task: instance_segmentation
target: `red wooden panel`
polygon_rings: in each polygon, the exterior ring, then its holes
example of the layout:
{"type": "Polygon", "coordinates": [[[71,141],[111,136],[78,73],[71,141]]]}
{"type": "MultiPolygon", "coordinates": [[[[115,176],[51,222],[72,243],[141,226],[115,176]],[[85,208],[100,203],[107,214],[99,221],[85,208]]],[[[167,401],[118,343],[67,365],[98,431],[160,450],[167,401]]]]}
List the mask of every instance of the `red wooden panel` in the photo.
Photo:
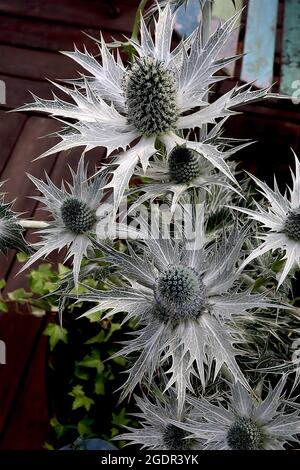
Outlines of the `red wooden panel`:
{"type": "Polygon", "coordinates": [[[6,163],[19,136],[25,123],[27,116],[19,114],[8,114],[3,111],[0,111],[0,142],[1,146],[0,169],[0,182],[2,179],[2,173],[6,163]]]}
{"type": "MultiPolygon", "coordinates": [[[[83,33],[81,26],[65,25],[54,23],[47,23],[26,18],[21,21],[19,18],[7,16],[1,16],[0,43],[3,44],[42,50],[40,49],[52,51],[72,50],[75,42],[80,49],[84,44],[93,53],[99,52],[95,42],[87,36],[88,35],[99,39],[100,24],[98,29],[85,28],[83,33]]],[[[123,39],[123,34],[115,32],[108,33],[104,31],[103,36],[108,43],[112,41],[111,34],[116,39],[123,39]]],[[[128,28],[125,26],[126,33],[128,28]]]]}
{"type": "Polygon", "coordinates": [[[25,49],[4,45],[0,45],[0,55],[1,59],[0,64],[0,74],[31,78],[38,80],[43,80],[46,78],[53,80],[74,77],[75,71],[80,69],[80,66],[75,66],[73,61],[58,53],[46,52],[25,49]]]}
{"type": "MultiPolygon", "coordinates": [[[[50,83],[43,81],[33,80],[10,76],[0,74],[0,80],[4,81],[6,85],[6,103],[0,106],[0,108],[11,110],[33,101],[32,97],[29,91],[45,99],[52,99],[52,93],[51,91],[54,87],[50,83]]],[[[57,88],[57,95],[65,99],[67,99],[66,95],[62,93],[57,88]]],[[[73,75],[75,76],[76,69],[74,69],[73,75]]]]}
{"type": "Polygon", "coordinates": [[[117,31],[131,31],[134,17],[137,7],[139,4],[139,0],[118,0],[115,2],[118,6],[120,11],[120,16],[113,17],[109,14],[110,8],[105,0],[65,0],[60,2],[59,5],[54,0],[0,0],[0,13],[2,12],[17,16],[22,16],[54,21],[82,26],[94,27],[99,28],[104,25],[106,29],[117,31]]]}
{"type": "Polygon", "coordinates": [[[19,384],[19,392],[15,398],[9,413],[6,418],[4,430],[0,443],[0,450],[41,450],[49,428],[49,421],[45,382],[45,370],[47,338],[41,334],[44,329],[45,322],[29,316],[13,314],[6,319],[11,329],[15,324],[15,331],[9,331],[7,348],[8,352],[8,362],[4,369],[4,373],[1,379],[0,395],[1,405],[1,415],[5,410],[3,404],[19,384]],[[18,367],[19,357],[28,345],[30,350],[28,362],[23,370],[18,367]],[[19,339],[10,350],[10,344],[11,338],[19,339]]]}
{"type": "MultiPolygon", "coordinates": [[[[36,202],[28,197],[33,194],[34,187],[30,180],[26,177],[26,171],[37,177],[42,177],[44,170],[50,171],[54,163],[54,157],[48,157],[47,159],[31,161],[52,145],[50,142],[56,140],[51,138],[40,139],[41,136],[54,132],[57,128],[57,122],[48,118],[36,117],[31,117],[26,123],[18,141],[15,146],[7,164],[1,176],[2,180],[8,180],[5,185],[5,189],[8,194],[9,200],[17,198],[13,208],[19,212],[26,212],[28,216],[31,216],[36,206],[36,202]]],[[[0,278],[5,277],[9,271],[14,256],[14,252],[10,251],[7,257],[0,255],[0,278]]]]}
{"type": "Polygon", "coordinates": [[[0,432],[3,431],[8,414],[12,407],[18,391],[18,389],[31,362],[32,349],[40,329],[41,325],[41,320],[25,313],[11,313],[0,315],[0,339],[6,343],[6,364],[0,366],[0,423],[0,432]]]}

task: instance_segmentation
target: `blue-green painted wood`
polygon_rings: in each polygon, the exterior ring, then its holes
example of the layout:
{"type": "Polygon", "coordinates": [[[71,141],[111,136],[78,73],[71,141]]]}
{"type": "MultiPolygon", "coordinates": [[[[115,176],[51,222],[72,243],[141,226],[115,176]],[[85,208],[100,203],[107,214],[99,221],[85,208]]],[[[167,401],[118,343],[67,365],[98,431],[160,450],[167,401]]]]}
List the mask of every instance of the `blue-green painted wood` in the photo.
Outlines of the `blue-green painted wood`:
{"type": "Polygon", "coordinates": [[[282,60],[280,91],[285,94],[291,96],[300,89],[300,0],[285,0],[284,23],[282,58],[282,60]]]}
{"type": "Polygon", "coordinates": [[[273,73],[275,52],[277,20],[278,14],[278,0],[249,0],[244,51],[247,55],[244,57],[242,66],[241,77],[242,81],[256,81],[257,87],[265,87],[270,86],[273,82],[273,73]]]}

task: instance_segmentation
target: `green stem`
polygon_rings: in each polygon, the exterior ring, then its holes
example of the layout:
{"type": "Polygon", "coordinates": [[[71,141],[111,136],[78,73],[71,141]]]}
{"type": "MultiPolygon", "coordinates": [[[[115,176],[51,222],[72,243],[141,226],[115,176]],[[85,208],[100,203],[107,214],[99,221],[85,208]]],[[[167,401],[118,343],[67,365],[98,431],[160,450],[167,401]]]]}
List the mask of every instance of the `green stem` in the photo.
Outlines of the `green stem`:
{"type": "MultiPolygon", "coordinates": [[[[242,274],[241,277],[242,280],[250,287],[254,287],[255,283],[255,282],[250,276],[246,274],[242,274]]],[[[269,297],[273,298],[274,297],[274,293],[263,286],[261,286],[255,290],[259,293],[262,293],[269,297]]],[[[290,312],[298,318],[300,318],[300,308],[296,307],[293,307],[291,304],[291,307],[290,312]]]]}
{"type": "Polygon", "coordinates": [[[141,16],[143,13],[148,0],[142,0],[140,3],[139,7],[138,7],[134,22],[131,38],[133,41],[137,40],[140,26],[140,22],[141,16]]]}
{"type": "MultiPolygon", "coordinates": [[[[212,14],[212,10],[211,1],[207,0],[204,5],[202,12],[202,29],[201,33],[202,45],[203,47],[207,42],[210,36],[211,18],[212,14]]],[[[200,141],[205,140],[206,136],[207,138],[208,129],[207,124],[203,125],[200,131],[200,141]]],[[[204,100],[208,100],[208,91],[204,97],[204,100]]]]}

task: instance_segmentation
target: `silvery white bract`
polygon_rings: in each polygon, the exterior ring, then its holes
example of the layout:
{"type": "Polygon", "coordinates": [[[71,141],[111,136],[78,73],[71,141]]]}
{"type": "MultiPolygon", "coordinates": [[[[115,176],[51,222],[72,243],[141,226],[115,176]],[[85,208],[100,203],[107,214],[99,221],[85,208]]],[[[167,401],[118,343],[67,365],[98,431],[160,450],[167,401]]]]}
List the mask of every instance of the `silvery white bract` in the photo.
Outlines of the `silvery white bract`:
{"type": "MultiPolygon", "coordinates": [[[[164,8],[165,7],[169,4],[170,4],[171,8],[176,10],[182,6],[186,7],[190,0],[157,0],[156,5],[155,5],[148,10],[147,15],[149,16],[155,13],[158,9],[158,7],[164,8]]],[[[203,9],[204,5],[208,3],[211,4],[215,1],[213,0],[198,0],[200,5],[201,9],[203,9]]],[[[235,0],[227,0],[232,2],[235,7],[235,0]]]]}
{"type": "Polygon", "coordinates": [[[141,20],[140,42],[129,40],[136,52],[134,62],[125,67],[118,52],[116,58],[108,49],[102,38],[100,45],[101,64],[87,50],[83,53],[78,50],[65,53],[91,74],[75,81],[68,81],[69,86],[55,85],[72,98],[75,104],[63,101],[55,96],[53,100],[46,100],[35,97],[35,103],[23,106],[20,110],[31,110],[49,112],[54,116],[72,121],[63,121],[67,125],[58,135],[62,141],[41,156],[83,145],[88,150],[98,146],[105,147],[108,155],[120,148],[124,151],[113,159],[114,166],[113,177],[107,186],[114,188],[115,207],[119,204],[136,166],[139,160],[145,172],[151,158],[156,152],[156,139],[165,145],[168,156],[177,145],[184,145],[199,153],[229,178],[235,180],[225,160],[238,149],[234,148],[223,152],[219,148],[207,143],[190,141],[181,136],[184,129],[200,128],[209,123],[215,124],[217,119],[236,114],[231,108],[267,96],[267,90],[251,91],[251,85],[236,87],[211,104],[207,103],[207,90],[214,83],[225,78],[215,75],[218,71],[239,57],[219,59],[220,53],[235,25],[238,14],[218,27],[203,47],[201,39],[201,26],[187,39],[171,51],[171,41],[176,17],[168,4],[163,10],[159,8],[159,13],[155,26],[154,41],[142,17],[141,20]]]}
{"type": "Polygon", "coordinates": [[[39,259],[49,255],[53,250],[60,250],[67,246],[68,250],[65,261],[73,257],[73,271],[75,284],[77,283],[82,259],[87,253],[88,248],[92,246],[91,242],[88,235],[95,234],[97,225],[103,216],[100,205],[103,194],[101,187],[105,185],[104,176],[97,176],[92,179],[88,179],[87,168],[84,164],[83,155],[79,161],[77,173],[70,169],[72,177],[72,184],[68,183],[68,191],[63,181],[61,188],[56,187],[46,173],[46,182],[29,175],[29,177],[36,187],[43,195],[33,197],[45,205],[47,210],[53,217],[47,228],[37,231],[41,236],[41,240],[34,245],[37,249],[22,269],[23,270],[39,259]]]}
{"type": "MultiPolygon", "coordinates": [[[[153,6],[148,10],[146,16],[150,16],[156,13],[159,9],[160,8],[164,8],[169,4],[173,11],[178,9],[183,6],[186,7],[189,2],[189,0],[157,0],[153,6]]],[[[201,8],[202,9],[206,3],[213,3],[213,0],[198,0],[201,8]]]]}
{"type": "MultiPolygon", "coordinates": [[[[19,222],[16,214],[12,210],[12,203],[4,203],[4,195],[0,193],[0,253],[6,253],[8,249],[16,249],[22,251],[26,253],[31,252],[26,242],[23,237],[23,229],[19,222]]],[[[3,184],[3,182],[0,182],[0,188],[3,184]]]]}
{"type": "Polygon", "coordinates": [[[186,408],[180,413],[178,413],[177,406],[177,400],[176,393],[171,390],[166,396],[162,396],[154,399],[154,403],[149,400],[146,396],[142,398],[136,396],[135,399],[137,405],[142,413],[134,413],[137,419],[140,427],[136,428],[126,426],[127,432],[120,435],[114,439],[129,441],[128,444],[133,444],[140,445],[141,449],[156,450],[175,450],[179,451],[196,450],[201,450],[201,439],[186,439],[188,433],[172,423],[175,419],[179,422],[184,422],[188,416],[188,412],[186,408]]]}
{"type": "Polygon", "coordinates": [[[284,399],[283,391],[286,381],[283,377],[273,390],[270,386],[266,399],[256,399],[239,382],[231,387],[230,394],[224,395],[228,405],[220,404],[216,405],[204,398],[195,399],[191,397],[187,400],[193,407],[193,418],[187,423],[179,423],[177,424],[189,433],[191,438],[201,438],[205,442],[203,446],[204,450],[282,450],[287,443],[295,442],[299,444],[300,424],[300,411],[295,403],[284,399]]]}
{"type": "MultiPolygon", "coordinates": [[[[223,173],[218,172],[212,164],[199,153],[185,146],[176,146],[171,152],[167,160],[158,152],[153,158],[145,173],[140,165],[135,171],[136,176],[147,178],[147,182],[140,184],[131,190],[128,194],[133,194],[137,192],[144,192],[130,207],[131,212],[147,201],[152,201],[158,197],[171,196],[171,210],[174,211],[178,203],[183,201],[186,193],[191,194],[191,190],[197,189],[201,201],[205,200],[205,192],[212,194],[214,186],[221,186],[229,193],[238,192],[235,188],[228,183],[228,180],[223,173]]],[[[235,139],[222,138],[221,135],[224,119],[210,131],[205,140],[208,143],[213,142],[225,146],[232,146],[236,143],[235,139]]],[[[249,142],[242,145],[245,146],[249,145],[249,142]]],[[[229,162],[229,166],[232,166],[232,162],[229,162]]]]}
{"type": "Polygon", "coordinates": [[[245,235],[245,231],[232,229],[230,237],[224,236],[220,243],[209,246],[205,245],[204,222],[204,206],[199,204],[195,221],[193,238],[188,240],[162,237],[157,228],[152,226],[158,237],[148,237],[133,250],[129,245],[129,254],[119,252],[104,244],[94,243],[103,253],[104,259],[119,268],[118,287],[103,291],[92,289],[78,298],[81,300],[96,302],[96,306],[82,316],[87,316],[96,311],[109,309],[106,318],[118,312],[127,312],[125,320],[138,317],[143,328],[133,333],[136,337],[127,343],[120,353],[126,356],[134,352],[140,354],[130,371],[122,395],[122,399],[133,390],[145,375],[150,384],[157,365],[169,365],[168,373],[170,377],[166,389],[174,385],[178,392],[178,404],[180,411],[184,404],[187,388],[192,392],[191,376],[199,376],[203,388],[213,368],[215,378],[224,364],[233,376],[247,387],[247,383],[236,361],[236,356],[243,353],[233,345],[243,341],[242,335],[236,332],[232,321],[237,316],[249,316],[248,310],[259,308],[274,306],[273,301],[264,299],[261,295],[253,295],[248,291],[241,291],[237,278],[236,266],[245,235]]]}
{"type": "Polygon", "coordinates": [[[253,176],[251,176],[259,188],[260,193],[267,199],[269,206],[266,208],[264,203],[259,204],[255,200],[256,210],[244,208],[234,208],[248,215],[269,230],[266,232],[259,232],[258,237],[263,241],[247,258],[243,266],[249,263],[254,259],[271,250],[279,250],[284,253],[283,257],[286,261],[278,282],[279,287],[283,283],[289,273],[296,265],[299,266],[300,258],[300,165],[297,157],[295,154],[295,174],[292,173],[293,185],[292,189],[289,188],[289,197],[287,194],[283,195],[280,193],[275,177],[274,180],[274,190],[270,189],[268,185],[253,176]]]}

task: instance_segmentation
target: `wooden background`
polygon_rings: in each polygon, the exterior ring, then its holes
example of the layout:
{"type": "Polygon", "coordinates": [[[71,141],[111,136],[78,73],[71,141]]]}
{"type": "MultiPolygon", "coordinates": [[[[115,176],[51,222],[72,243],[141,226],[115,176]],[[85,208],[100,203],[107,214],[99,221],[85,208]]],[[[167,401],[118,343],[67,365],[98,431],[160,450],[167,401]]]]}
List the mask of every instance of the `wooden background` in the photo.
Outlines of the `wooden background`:
{"type": "MultiPolygon", "coordinates": [[[[98,38],[100,29],[108,40],[111,34],[116,38],[130,32],[138,0],[115,0],[116,10],[109,1],[92,0],[0,0],[0,78],[6,84],[6,103],[0,106],[0,180],[7,180],[5,187],[10,200],[16,198],[15,210],[26,213],[27,217],[42,217],[37,203],[27,197],[35,193],[32,185],[26,177],[25,171],[42,179],[45,169],[57,184],[64,178],[68,177],[67,162],[76,167],[80,152],[75,151],[32,162],[34,158],[53,145],[53,138],[39,138],[55,131],[58,127],[54,120],[34,113],[23,114],[6,112],[32,100],[28,90],[44,98],[51,98],[51,86],[45,79],[73,78],[80,67],[59,54],[57,50],[72,50],[74,41],[81,48],[84,42],[92,52],[96,52],[95,45],[81,31],[98,38]]],[[[45,384],[45,368],[46,338],[42,335],[46,320],[32,317],[25,310],[1,315],[0,320],[0,339],[6,342],[7,365],[0,365],[0,449],[41,449],[49,429],[49,420],[45,384]]],[[[265,102],[244,107],[245,115],[233,118],[227,125],[228,135],[259,140],[258,144],[242,152],[239,156],[245,168],[267,179],[271,178],[274,170],[278,170],[281,176],[286,175],[292,161],[290,146],[300,153],[300,106],[295,106],[290,103],[265,102]]],[[[26,274],[16,277],[19,267],[13,251],[8,256],[0,258],[0,278],[7,278],[6,293],[26,284],[26,274]]],[[[284,5],[282,0],[279,6],[276,53],[274,76],[280,80],[282,32],[284,5]]],[[[239,37],[238,49],[243,52],[246,15],[245,11],[239,37]]],[[[91,163],[99,163],[103,155],[102,151],[94,151],[89,156],[91,163]]],[[[229,82],[219,84],[215,91],[218,96],[234,84],[229,82]]],[[[241,73],[239,65],[235,74],[241,73]]]]}

